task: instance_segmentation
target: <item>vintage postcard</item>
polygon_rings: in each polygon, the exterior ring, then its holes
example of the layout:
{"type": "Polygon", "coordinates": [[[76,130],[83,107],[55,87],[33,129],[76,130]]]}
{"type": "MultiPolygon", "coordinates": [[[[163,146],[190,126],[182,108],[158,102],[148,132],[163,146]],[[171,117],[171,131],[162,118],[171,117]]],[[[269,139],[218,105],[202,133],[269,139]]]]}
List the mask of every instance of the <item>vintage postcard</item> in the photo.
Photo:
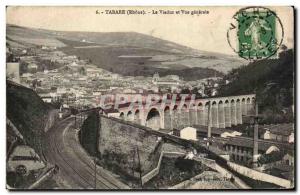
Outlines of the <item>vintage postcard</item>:
{"type": "Polygon", "coordinates": [[[11,190],[200,190],[295,190],[295,106],[294,7],[288,6],[217,6],[213,7],[179,6],[146,7],[70,6],[6,6],[6,189],[11,190]]]}

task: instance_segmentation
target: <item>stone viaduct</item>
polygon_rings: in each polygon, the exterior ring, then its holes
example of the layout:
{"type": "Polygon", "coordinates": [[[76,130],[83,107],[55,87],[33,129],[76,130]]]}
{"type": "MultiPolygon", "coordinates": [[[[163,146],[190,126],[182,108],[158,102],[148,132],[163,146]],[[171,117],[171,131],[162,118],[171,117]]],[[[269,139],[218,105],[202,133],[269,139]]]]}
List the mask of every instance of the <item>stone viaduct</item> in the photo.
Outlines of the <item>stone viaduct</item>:
{"type": "Polygon", "coordinates": [[[251,94],[245,95],[223,97],[219,97],[191,100],[187,100],[183,102],[179,101],[173,101],[176,103],[167,103],[164,105],[158,103],[147,107],[145,106],[127,107],[119,108],[119,118],[128,121],[134,122],[151,128],[156,130],[163,129],[168,129],[179,128],[196,124],[208,126],[208,121],[210,121],[212,127],[224,128],[243,123],[242,116],[253,114],[255,105],[255,94],[251,94]]]}

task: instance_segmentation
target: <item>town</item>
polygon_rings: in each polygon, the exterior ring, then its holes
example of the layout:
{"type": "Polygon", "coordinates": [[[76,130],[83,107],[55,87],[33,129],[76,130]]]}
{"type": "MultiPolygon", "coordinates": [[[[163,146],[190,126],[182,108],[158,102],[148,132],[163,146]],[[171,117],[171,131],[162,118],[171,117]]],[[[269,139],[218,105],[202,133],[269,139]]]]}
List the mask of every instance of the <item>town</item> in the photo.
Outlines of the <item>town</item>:
{"type": "Polygon", "coordinates": [[[91,108],[100,106],[100,99],[101,95],[118,94],[134,94],[181,93],[182,90],[189,91],[195,91],[200,97],[206,97],[211,94],[212,96],[216,95],[216,90],[220,77],[213,77],[196,81],[186,81],[182,80],[176,75],[168,75],[164,77],[160,77],[158,73],[148,77],[144,77],[124,76],[99,68],[88,61],[88,59],[80,59],[76,56],[69,56],[58,50],[54,47],[41,46],[40,48],[26,48],[28,49],[8,48],[7,54],[10,55],[7,67],[7,77],[13,81],[33,89],[46,103],[61,103],[64,108],[77,107],[91,108]]]}

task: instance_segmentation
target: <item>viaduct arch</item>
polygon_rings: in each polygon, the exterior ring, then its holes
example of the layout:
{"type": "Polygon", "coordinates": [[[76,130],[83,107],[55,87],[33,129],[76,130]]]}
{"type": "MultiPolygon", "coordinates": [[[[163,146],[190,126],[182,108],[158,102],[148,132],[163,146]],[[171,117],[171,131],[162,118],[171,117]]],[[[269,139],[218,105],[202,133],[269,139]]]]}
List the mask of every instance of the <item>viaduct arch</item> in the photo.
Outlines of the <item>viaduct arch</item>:
{"type": "Polygon", "coordinates": [[[153,105],[149,108],[143,107],[132,107],[134,108],[124,107],[119,109],[119,118],[124,120],[129,121],[149,127],[156,130],[163,129],[171,129],[198,124],[208,126],[208,118],[211,118],[210,122],[212,127],[222,128],[229,127],[243,123],[242,116],[254,114],[255,102],[255,94],[250,94],[246,95],[212,98],[200,99],[185,101],[182,106],[180,101],[173,103],[166,103],[163,108],[160,104],[153,105]]]}

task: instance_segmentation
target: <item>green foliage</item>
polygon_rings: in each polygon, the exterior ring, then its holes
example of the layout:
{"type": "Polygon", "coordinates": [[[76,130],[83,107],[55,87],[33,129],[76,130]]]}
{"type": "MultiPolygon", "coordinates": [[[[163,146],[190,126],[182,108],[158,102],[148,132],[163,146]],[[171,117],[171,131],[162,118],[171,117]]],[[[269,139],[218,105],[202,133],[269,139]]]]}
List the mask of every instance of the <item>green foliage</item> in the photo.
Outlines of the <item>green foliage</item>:
{"type": "Polygon", "coordinates": [[[186,159],[182,158],[184,157],[180,157],[176,159],[175,163],[175,167],[179,169],[181,171],[185,171],[190,172],[194,170],[195,162],[194,160],[186,159]]]}
{"type": "Polygon", "coordinates": [[[83,75],[84,75],[88,74],[86,73],[86,69],[83,67],[82,66],[79,70],[79,73],[83,75]]]}
{"type": "Polygon", "coordinates": [[[6,180],[8,185],[12,187],[21,189],[23,188],[25,189],[29,187],[36,179],[34,172],[30,172],[29,175],[23,176],[18,174],[14,172],[8,172],[6,176],[6,180]]]}
{"type": "Polygon", "coordinates": [[[246,66],[243,66],[237,69],[234,69],[224,77],[224,82],[229,79],[230,83],[226,85],[221,85],[219,89],[219,95],[223,96],[238,95],[254,93],[256,94],[260,113],[264,115],[263,122],[268,123],[285,122],[289,122],[293,121],[293,116],[290,108],[293,104],[294,80],[294,55],[292,49],[281,52],[278,59],[266,59],[253,62],[246,66]]]}
{"type": "Polygon", "coordinates": [[[23,61],[21,61],[20,64],[20,74],[22,74],[28,72],[28,63],[23,61]]]}
{"type": "Polygon", "coordinates": [[[184,94],[190,94],[192,92],[187,88],[185,88],[181,90],[181,93],[184,94]]]}
{"type": "Polygon", "coordinates": [[[97,145],[98,141],[97,142],[98,137],[99,121],[99,114],[96,112],[94,112],[90,114],[84,122],[81,128],[80,133],[80,141],[82,145],[87,151],[89,154],[93,155],[97,155],[98,151],[97,149],[97,145]]]}
{"type": "Polygon", "coordinates": [[[41,146],[41,138],[43,134],[46,122],[48,112],[50,109],[50,107],[44,103],[36,93],[30,89],[12,84],[9,82],[7,82],[7,91],[6,96],[7,104],[7,116],[13,123],[24,137],[25,141],[39,153],[39,150],[41,146]]]}
{"type": "Polygon", "coordinates": [[[258,163],[261,164],[265,164],[275,162],[281,160],[283,158],[284,154],[283,152],[275,151],[273,152],[272,152],[268,154],[264,154],[258,159],[258,163]]]}
{"type": "Polygon", "coordinates": [[[159,173],[143,186],[146,189],[161,188],[165,188],[171,186],[173,186],[186,180],[190,179],[199,174],[204,172],[205,171],[211,171],[211,169],[205,165],[201,163],[181,157],[177,158],[163,157],[162,160],[159,173]]]}
{"type": "Polygon", "coordinates": [[[52,70],[60,67],[62,66],[58,63],[50,60],[37,58],[37,63],[39,72],[40,71],[44,71],[45,69],[48,70],[52,70]]]}
{"type": "Polygon", "coordinates": [[[74,108],[71,108],[71,114],[75,115],[78,114],[78,110],[74,108]]]}

